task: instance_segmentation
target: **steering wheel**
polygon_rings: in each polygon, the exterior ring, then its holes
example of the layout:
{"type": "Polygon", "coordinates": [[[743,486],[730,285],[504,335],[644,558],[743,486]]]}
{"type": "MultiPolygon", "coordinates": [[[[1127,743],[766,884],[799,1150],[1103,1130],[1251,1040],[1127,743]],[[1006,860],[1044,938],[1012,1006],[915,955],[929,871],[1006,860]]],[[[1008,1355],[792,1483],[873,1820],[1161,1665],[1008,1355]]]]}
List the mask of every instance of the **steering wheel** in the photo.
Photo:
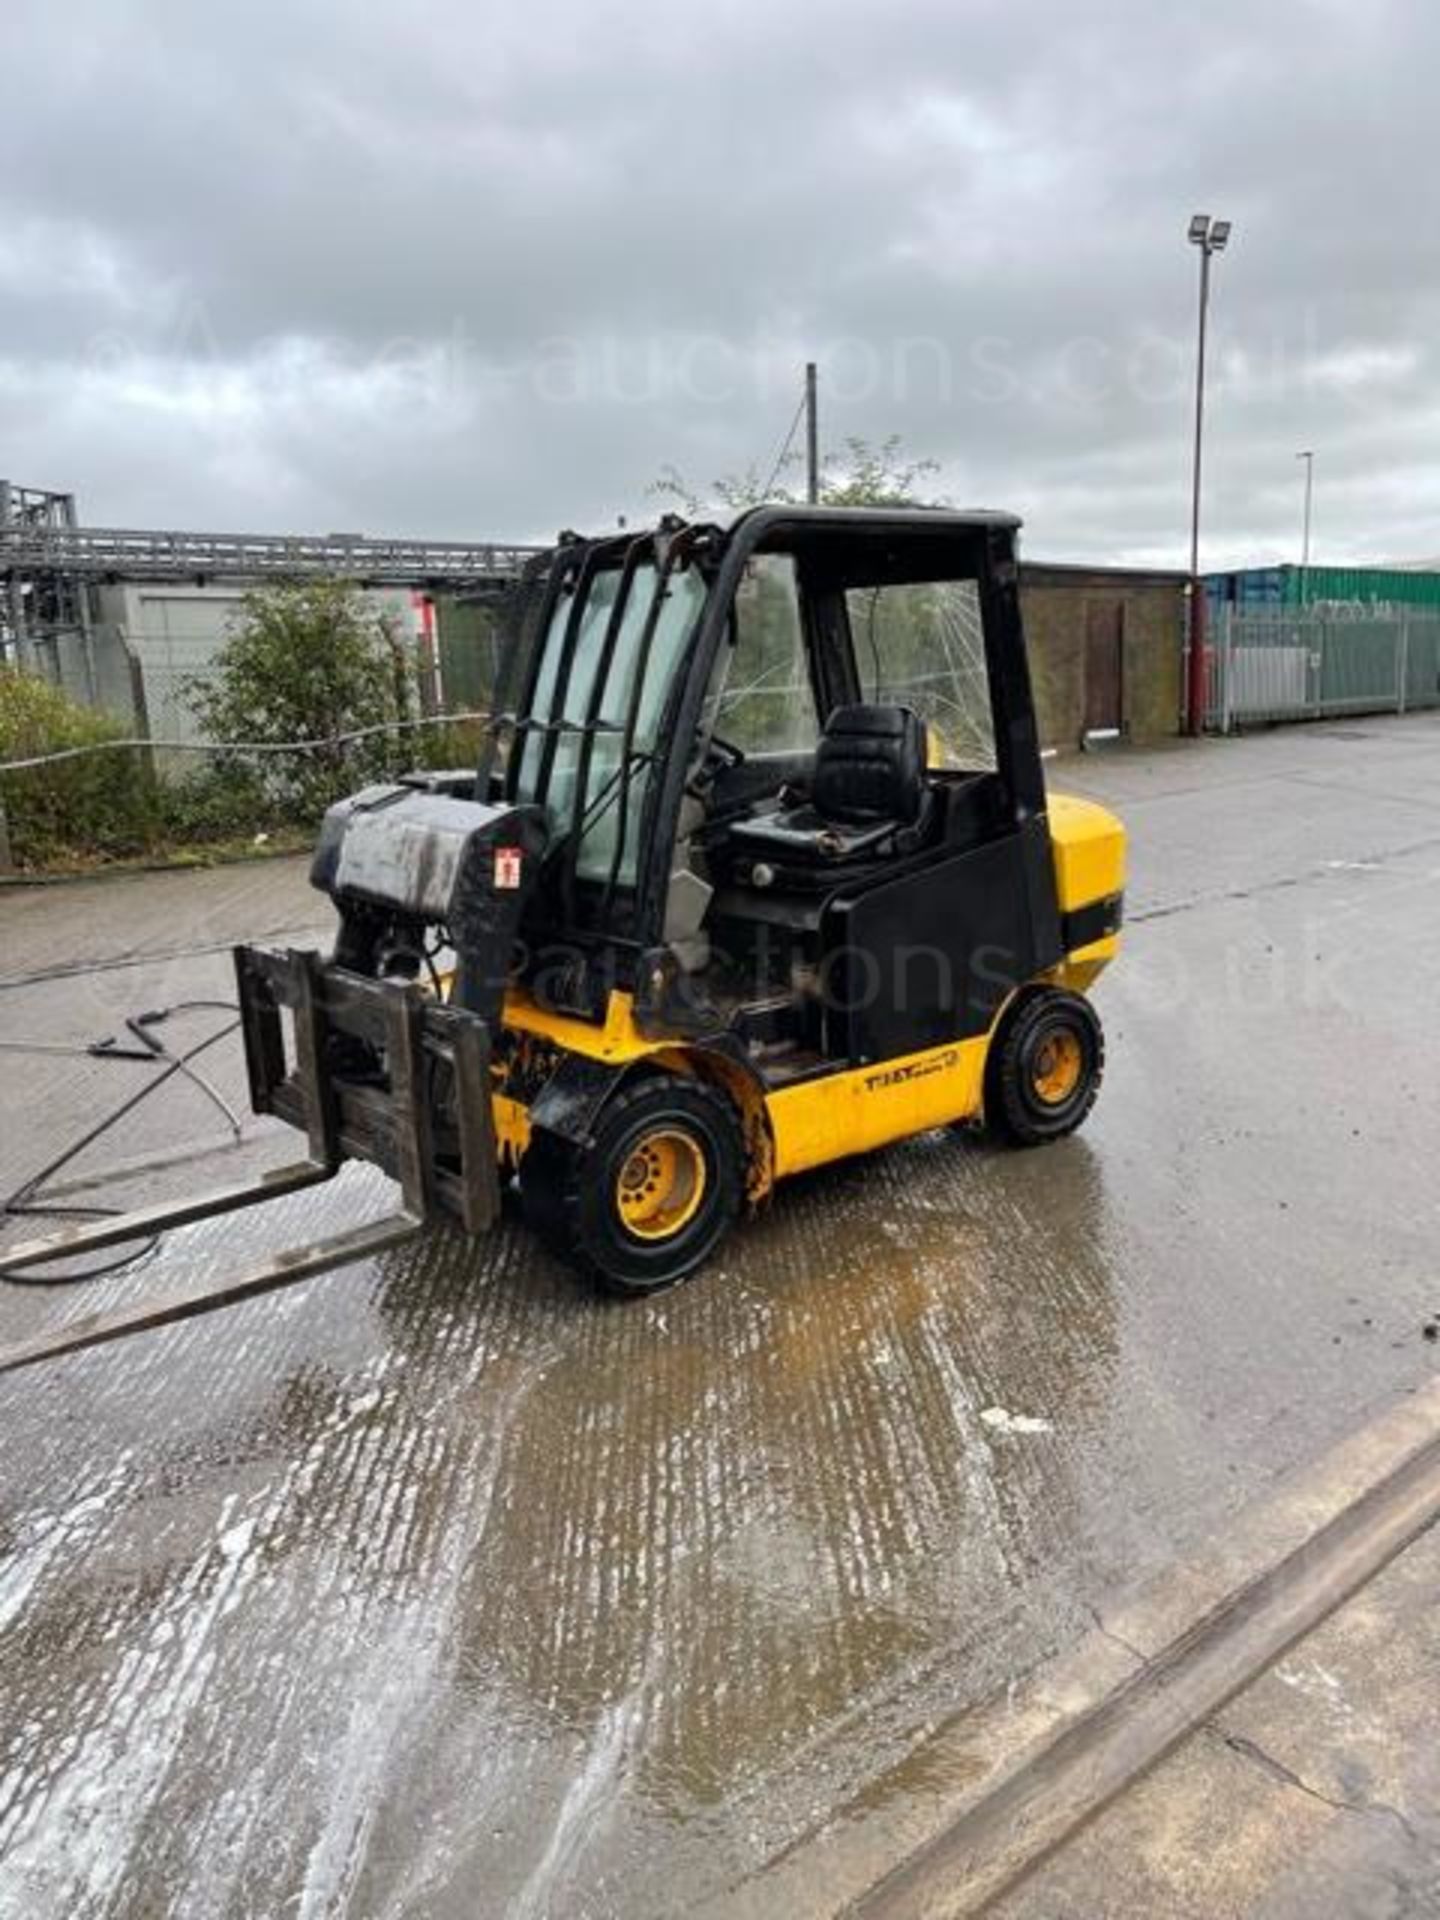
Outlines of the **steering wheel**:
{"type": "Polygon", "coordinates": [[[745,755],[737,745],[723,737],[712,733],[706,741],[705,751],[699,766],[694,769],[686,783],[686,792],[708,805],[708,797],[721,773],[744,764],[745,755]]]}
{"type": "Polygon", "coordinates": [[[745,762],[746,755],[737,745],[717,733],[711,732],[706,747],[707,758],[711,753],[716,753],[728,767],[737,767],[745,762]]]}

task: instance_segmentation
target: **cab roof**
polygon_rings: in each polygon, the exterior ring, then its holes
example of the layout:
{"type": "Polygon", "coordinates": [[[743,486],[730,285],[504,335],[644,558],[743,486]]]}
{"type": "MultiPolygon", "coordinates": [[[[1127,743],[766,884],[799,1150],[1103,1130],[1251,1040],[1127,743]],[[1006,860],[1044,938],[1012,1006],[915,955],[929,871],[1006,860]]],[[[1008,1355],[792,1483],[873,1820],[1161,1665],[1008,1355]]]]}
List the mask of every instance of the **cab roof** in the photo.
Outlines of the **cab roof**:
{"type": "Polygon", "coordinates": [[[926,532],[949,529],[957,531],[1018,531],[1023,523],[1019,515],[1001,510],[921,506],[842,506],[769,502],[741,510],[731,520],[725,532],[732,535],[743,525],[753,530],[760,525],[800,525],[822,527],[849,527],[926,532]]]}

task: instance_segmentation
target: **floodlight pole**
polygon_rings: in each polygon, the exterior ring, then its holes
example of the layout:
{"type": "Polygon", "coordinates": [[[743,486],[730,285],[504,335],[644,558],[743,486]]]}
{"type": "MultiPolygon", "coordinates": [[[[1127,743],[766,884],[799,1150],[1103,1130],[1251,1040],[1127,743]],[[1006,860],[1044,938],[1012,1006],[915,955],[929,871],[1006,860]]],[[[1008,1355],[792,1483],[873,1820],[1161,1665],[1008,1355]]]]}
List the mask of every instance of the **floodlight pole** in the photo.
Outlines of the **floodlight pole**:
{"type": "Polygon", "coordinates": [[[1200,249],[1200,263],[1192,489],[1187,695],[1186,703],[1187,731],[1197,737],[1203,730],[1206,688],[1205,609],[1199,562],[1203,431],[1210,262],[1213,253],[1222,249],[1228,240],[1231,223],[1196,214],[1189,225],[1188,239],[1200,249]]]}
{"type": "Polygon", "coordinates": [[[1300,593],[1301,606],[1308,605],[1313,487],[1313,450],[1303,450],[1295,456],[1305,463],[1305,476],[1300,593]]]}

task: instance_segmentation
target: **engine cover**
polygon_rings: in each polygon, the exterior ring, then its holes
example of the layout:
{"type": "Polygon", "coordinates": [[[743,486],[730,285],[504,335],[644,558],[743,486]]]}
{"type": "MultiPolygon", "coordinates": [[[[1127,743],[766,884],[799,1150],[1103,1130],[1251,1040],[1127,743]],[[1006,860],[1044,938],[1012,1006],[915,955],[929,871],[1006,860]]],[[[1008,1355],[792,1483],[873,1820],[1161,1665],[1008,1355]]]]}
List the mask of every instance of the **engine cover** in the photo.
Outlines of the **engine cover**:
{"type": "Polygon", "coordinates": [[[342,916],[342,962],[353,965],[360,942],[353,937],[360,924],[375,926],[387,921],[445,928],[459,961],[454,1001],[492,1020],[498,1015],[523,906],[549,839],[543,814],[537,807],[488,804],[403,783],[371,786],[328,809],[310,869],[312,884],[333,898],[342,916]]]}

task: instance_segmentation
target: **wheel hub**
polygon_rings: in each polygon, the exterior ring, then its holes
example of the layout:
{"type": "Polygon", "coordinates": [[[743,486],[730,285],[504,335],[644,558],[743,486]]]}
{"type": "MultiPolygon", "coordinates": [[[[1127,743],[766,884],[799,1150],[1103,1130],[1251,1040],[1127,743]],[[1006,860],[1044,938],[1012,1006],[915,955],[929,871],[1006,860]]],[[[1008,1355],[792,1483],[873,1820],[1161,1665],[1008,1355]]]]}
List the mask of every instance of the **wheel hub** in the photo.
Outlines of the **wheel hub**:
{"type": "Polygon", "coordinates": [[[621,1167],[616,1182],[616,1201],[620,1219],[628,1232],[644,1241],[663,1240],[680,1231],[698,1212],[706,1189],[706,1163],[699,1144],[687,1133],[674,1129],[657,1129],[642,1136],[631,1149],[621,1167]]]}
{"type": "Polygon", "coordinates": [[[1048,1106],[1060,1105],[1074,1093],[1081,1079],[1084,1064],[1083,1053],[1078,1036],[1067,1030],[1044,1035],[1035,1051],[1031,1075],[1032,1084],[1036,1097],[1048,1106]]]}

